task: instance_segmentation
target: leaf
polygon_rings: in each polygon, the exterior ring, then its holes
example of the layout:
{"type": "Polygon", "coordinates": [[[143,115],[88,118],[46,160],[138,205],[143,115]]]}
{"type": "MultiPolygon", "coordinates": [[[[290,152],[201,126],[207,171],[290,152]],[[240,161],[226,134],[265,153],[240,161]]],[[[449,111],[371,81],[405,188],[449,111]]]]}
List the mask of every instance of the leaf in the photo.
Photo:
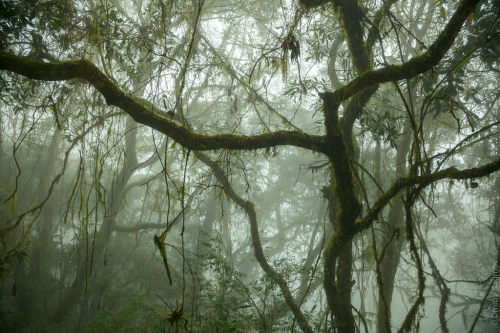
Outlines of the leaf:
{"type": "Polygon", "coordinates": [[[467,327],[468,325],[468,323],[466,311],[462,311],[461,316],[462,316],[462,320],[464,327],[467,327]]]}
{"type": "Polygon", "coordinates": [[[17,196],[17,192],[8,200],[7,205],[8,209],[12,216],[15,216],[16,214],[16,206],[17,196]]]}
{"type": "Polygon", "coordinates": [[[286,51],[285,52],[284,56],[281,62],[281,69],[283,81],[286,81],[287,71],[287,61],[288,59],[286,51]]]}
{"type": "Polygon", "coordinates": [[[441,7],[440,10],[440,14],[443,20],[446,21],[446,13],[444,7],[441,7]]]}

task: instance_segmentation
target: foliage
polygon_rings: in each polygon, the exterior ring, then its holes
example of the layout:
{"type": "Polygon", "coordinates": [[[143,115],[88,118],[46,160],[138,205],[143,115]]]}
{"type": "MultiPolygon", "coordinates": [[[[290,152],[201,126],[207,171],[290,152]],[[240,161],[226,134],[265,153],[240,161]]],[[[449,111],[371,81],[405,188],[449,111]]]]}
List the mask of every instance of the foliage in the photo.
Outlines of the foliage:
{"type": "Polygon", "coordinates": [[[389,331],[392,326],[408,331],[457,331],[488,323],[497,293],[486,288],[497,265],[500,222],[499,171],[499,1],[493,0],[431,1],[268,1],[69,1],[0,0],[0,289],[1,327],[13,331],[168,332],[262,332],[289,331],[322,332],[389,331]]]}

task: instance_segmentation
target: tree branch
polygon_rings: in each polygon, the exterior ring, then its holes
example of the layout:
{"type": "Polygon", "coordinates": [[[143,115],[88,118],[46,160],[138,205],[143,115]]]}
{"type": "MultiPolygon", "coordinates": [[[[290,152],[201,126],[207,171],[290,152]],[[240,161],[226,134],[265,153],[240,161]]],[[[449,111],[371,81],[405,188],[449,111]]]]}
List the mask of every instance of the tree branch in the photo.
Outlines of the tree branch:
{"type": "Polygon", "coordinates": [[[241,197],[234,191],[226,175],[217,163],[204,154],[203,153],[195,152],[197,158],[211,168],[215,176],[222,186],[227,196],[233,200],[238,206],[243,209],[249,218],[252,243],[256,259],[265,273],[269,275],[274,282],[278,285],[287,303],[294,315],[301,329],[305,332],[313,332],[299,306],[295,300],[283,276],[276,271],[268,262],[265,256],[260,239],[258,228],[258,226],[256,210],[252,202],[241,197]]]}
{"type": "Polygon", "coordinates": [[[419,56],[414,57],[408,61],[399,65],[391,65],[377,70],[365,72],[349,83],[339,88],[333,92],[326,93],[333,106],[337,105],[336,109],[341,102],[369,87],[382,83],[412,78],[431,69],[439,63],[447,51],[450,49],[464,22],[474,9],[479,0],[463,0],[460,4],[444,29],[432,45],[428,49],[428,50],[419,56]]]}
{"type": "Polygon", "coordinates": [[[379,197],[367,214],[363,218],[356,220],[356,229],[360,231],[370,226],[372,222],[376,219],[378,215],[382,210],[397,193],[406,186],[419,185],[425,187],[437,181],[444,179],[458,179],[456,180],[484,177],[496,171],[500,170],[500,159],[497,160],[479,167],[462,170],[458,170],[456,167],[452,167],[426,175],[405,177],[395,181],[388,191],[387,191],[379,197]]]}
{"type": "Polygon", "coordinates": [[[163,223],[141,223],[136,225],[130,226],[126,226],[116,225],[112,227],[112,230],[116,232],[124,232],[128,233],[128,232],[132,233],[137,232],[141,230],[152,229],[165,229],[165,224],[163,223]]]}
{"type": "Polygon", "coordinates": [[[290,145],[304,148],[318,152],[326,152],[326,145],[324,137],[310,135],[296,131],[279,131],[252,136],[233,134],[206,135],[193,132],[185,127],[155,113],[138,99],[123,91],[98,68],[92,63],[86,60],[76,60],[51,63],[37,62],[25,57],[17,56],[0,51],[0,69],[20,74],[29,78],[46,81],[61,81],[79,78],[85,80],[98,90],[104,97],[107,104],[115,106],[126,112],[136,121],[157,130],[173,139],[188,149],[197,150],[231,149],[236,150],[257,149],[283,145],[290,145]]]}

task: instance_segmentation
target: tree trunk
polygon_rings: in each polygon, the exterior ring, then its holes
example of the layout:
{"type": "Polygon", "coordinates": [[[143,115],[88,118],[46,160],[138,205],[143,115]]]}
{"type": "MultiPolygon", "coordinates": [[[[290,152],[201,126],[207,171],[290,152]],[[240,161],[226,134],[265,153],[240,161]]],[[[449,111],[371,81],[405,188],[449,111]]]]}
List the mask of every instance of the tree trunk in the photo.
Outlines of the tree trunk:
{"type": "MultiPolygon", "coordinates": [[[[386,248],[384,257],[382,258],[380,270],[381,274],[382,288],[379,286],[377,310],[377,333],[386,333],[391,331],[391,306],[394,287],[395,277],[400,258],[402,246],[404,241],[404,235],[402,234],[404,229],[403,218],[403,202],[402,200],[403,192],[394,197],[388,216],[388,221],[384,228],[381,248],[386,248]],[[394,237],[395,232],[399,233],[399,237],[394,237]]],[[[407,118],[404,125],[402,137],[398,146],[396,161],[396,174],[399,178],[404,175],[406,171],[406,157],[409,151],[412,135],[410,128],[410,123],[407,118]]]]}
{"type": "MultiPolygon", "coordinates": [[[[123,166],[121,170],[112,183],[111,189],[106,198],[106,214],[100,227],[95,236],[95,244],[92,253],[94,258],[101,258],[105,251],[109,239],[116,221],[116,217],[124,201],[126,185],[138,163],[136,155],[136,123],[132,118],[127,118],[125,134],[125,158],[123,166]]],[[[85,283],[90,272],[88,270],[88,262],[84,256],[80,255],[75,278],[66,294],[59,303],[52,317],[52,321],[56,323],[62,322],[69,314],[77,303],[81,300],[84,290],[85,283]]],[[[80,249],[84,248],[85,244],[83,242],[78,245],[80,249]]]]}

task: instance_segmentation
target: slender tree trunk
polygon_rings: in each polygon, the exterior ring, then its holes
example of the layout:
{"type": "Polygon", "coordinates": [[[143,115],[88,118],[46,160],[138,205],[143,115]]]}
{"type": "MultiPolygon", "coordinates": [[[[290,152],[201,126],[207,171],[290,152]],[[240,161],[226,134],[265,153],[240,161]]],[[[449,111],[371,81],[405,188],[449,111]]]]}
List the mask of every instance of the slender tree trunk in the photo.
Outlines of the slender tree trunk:
{"type": "MultiPolygon", "coordinates": [[[[99,259],[102,257],[116,221],[116,217],[124,201],[126,185],[138,163],[136,155],[136,129],[137,123],[131,118],[127,118],[125,140],[125,160],[122,168],[112,183],[111,190],[106,198],[106,213],[101,226],[96,234],[92,260],[99,259]]],[[[88,264],[83,255],[79,259],[76,274],[71,286],[64,297],[60,301],[52,317],[52,321],[56,323],[62,322],[69,314],[73,309],[76,304],[80,301],[84,291],[84,287],[88,276],[88,264]]],[[[81,242],[78,247],[81,249],[85,246],[81,242]]]]}
{"type": "MultiPolygon", "coordinates": [[[[42,209],[38,219],[34,225],[38,235],[33,241],[30,253],[30,259],[29,263],[21,263],[19,272],[16,278],[16,283],[18,290],[17,304],[18,304],[19,313],[23,315],[25,321],[29,321],[36,314],[42,314],[42,310],[41,297],[44,293],[46,286],[48,275],[47,268],[48,254],[50,250],[53,232],[54,218],[54,202],[50,200],[45,203],[42,209]]],[[[55,130],[53,138],[51,142],[48,154],[42,159],[35,170],[36,176],[40,181],[38,187],[29,195],[39,199],[33,203],[38,204],[42,199],[46,197],[52,179],[53,167],[59,154],[59,147],[61,136],[61,131],[55,130]]],[[[32,200],[27,198],[26,202],[32,200]]],[[[49,296],[45,293],[45,298],[49,296]]]]}
{"type": "MultiPolygon", "coordinates": [[[[402,197],[403,193],[399,193],[392,201],[392,205],[388,215],[388,221],[384,228],[382,243],[381,248],[386,248],[384,257],[382,258],[380,270],[381,274],[382,288],[379,287],[377,310],[377,333],[386,333],[391,331],[391,306],[394,287],[395,277],[400,258],[404,237],[403,232],[404,228],[403,219],[403,204],[402,197]],[[393,236],[395,232],[399,234],[398,238],[393,236]]],[[[406,171],[406,158],[409,151],[412,135],[410,128],[410,123],[407,118],[404,125],[402,137],[398,146],[396,161],[396,173],[397,177],[403,176],[406,171]]]]}

